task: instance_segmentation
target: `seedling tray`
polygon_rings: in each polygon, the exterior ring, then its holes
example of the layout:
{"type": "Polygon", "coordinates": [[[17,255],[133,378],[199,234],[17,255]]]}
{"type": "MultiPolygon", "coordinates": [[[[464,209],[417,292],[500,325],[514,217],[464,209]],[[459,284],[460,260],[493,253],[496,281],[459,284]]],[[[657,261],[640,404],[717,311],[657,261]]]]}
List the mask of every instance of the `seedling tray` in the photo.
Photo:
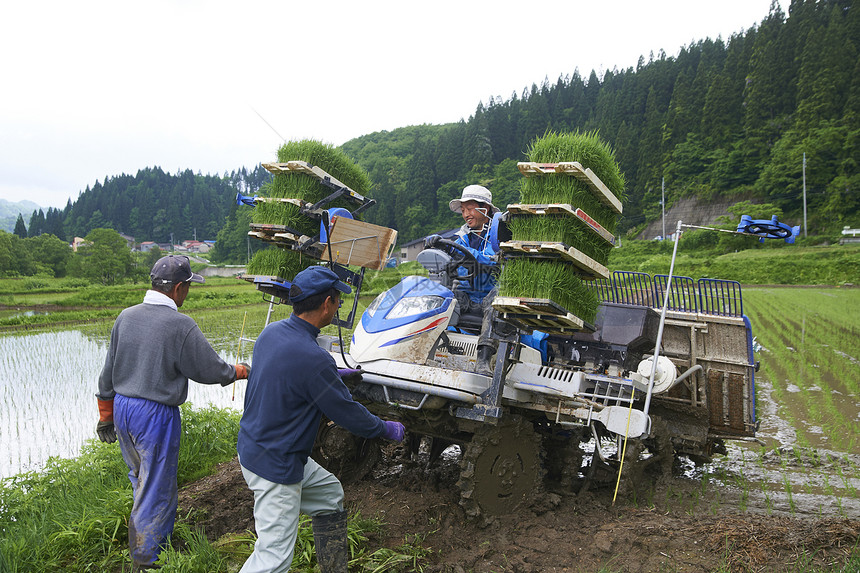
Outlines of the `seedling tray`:
{"type": "Polygon", "coordinates": [[[553,203],[555,204],[515,204],[507,206],[508,212],[512,214],[524,214],[541,216],[552,215],[558,215],[576,217],[586,224],[588,228],[601,238],[610,244],[615,245],[615,236],[607,230],[584,211],[580,208],[574,207],[569,204],[553,203]]]}
{"type": "Polygon", "coordinates": [[[565,175],[572,176],[581,181],[585,182],[599,200],[618,214],[622,214],[622,205],[620,201],[611,191],[594,173],[590,168],[585,168],[578,162],[544,163],[528,162],[520,162],[516,165],[523,176],[527,177],[549,175],[565,175]]]}
{"type": "Polygon", "coordinates": [[[593,332],[595,327],[569,312],[552,300],[546,299],[511,297],[496,297],[491,305],[500,313],[502,319],[525,331],[538,330],[551,334],[570,334],[583,330],[593,332]]]}
{"type": "Polygon", "coordinates": [[[500,244],[500,248],[503,252],[505,257],[518,256],[561,259],[572,264],[584,280],[591,280],[597,278],[609,278],[609,270],[603,265],[574,248],[561,243],[547,242],[509,241],[500,244]]]}

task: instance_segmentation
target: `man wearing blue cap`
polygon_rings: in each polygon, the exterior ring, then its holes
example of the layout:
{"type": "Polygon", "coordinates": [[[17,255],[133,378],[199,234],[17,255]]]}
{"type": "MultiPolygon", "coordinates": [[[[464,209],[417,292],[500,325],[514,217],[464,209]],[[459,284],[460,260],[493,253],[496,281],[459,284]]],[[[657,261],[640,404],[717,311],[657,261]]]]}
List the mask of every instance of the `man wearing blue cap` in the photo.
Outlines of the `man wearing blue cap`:
{"type": "Polygon", "coordinates": [[[354,434],[367,438],[385,438],[402,442],[405,428],[399,422],[383,421],[354,400],[339,375],[334,359],[316,343],[321,328],[330,324],[341,303],[341,294],[352,290],[331,270],[322,266],[313,266],[297,274],[288,293],[294,310],[289,318],[269,324],[256,340],[253,352],[254,368],[248,382],[237,447],[243,475],[255,498],[254,513],[257,540],[252,554],[241,569],[241,573],[286,572],[291,566],[301,511],[312,517],[317,558],[322,573],[348,573],[347,514],[343,507],[344,493],[339,480],[310,457],[322,414],[354,434]]]}
{"type": "Polygon", "coordinates": [[[128,467],[134,500],[128,524],[130,553],[134,571],[149,569],[156,560],[158,553],[173,530],[178,498],[177,475],[181,429],[180,406],[187,398],[189,378],[201,383],[227,385],[248,375],[248,364],[229,365],[214,351],[193,319],[178,312],[188,294],[191,282],[203,283],[203,277],[192,272],[188,257],[169,255],[158,259],[151,271],[151,289],[145,294],[143,302],[121,312],[112,329],[107,357],[99,379],[97,396],[100,416],[96,431],[100,440],[109,444],[119,440],[121,453],[128,467]]]}

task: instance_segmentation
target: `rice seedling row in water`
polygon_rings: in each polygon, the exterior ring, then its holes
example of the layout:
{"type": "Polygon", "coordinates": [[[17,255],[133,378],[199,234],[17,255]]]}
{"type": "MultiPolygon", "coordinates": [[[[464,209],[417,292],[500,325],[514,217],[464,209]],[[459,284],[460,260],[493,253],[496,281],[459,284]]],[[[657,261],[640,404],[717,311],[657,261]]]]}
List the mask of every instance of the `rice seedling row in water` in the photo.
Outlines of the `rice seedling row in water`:
{"type": "Polygon", "coordinates": [[[612,245],[597,235],[582,221],[574,217],[570,217],[551,215],[544,216],[526,215],[514,215],[508,224],[514,241],[526,241],[559,242],[575,248],[602,265],[606,264],[612,245]]]}
{"type": "Polygon", "coordinates": [[[499,296],[529,298],[550,299],[563,307],[569,312],[587,322],[593,322],[598,304],[596,293],[587,287],[583,283],[571,270],[572,265],[564,262],[526,258],[515,258],[507,261],[499,280],[499,296]]]}
{"type": "Polygon", "coordinates": [[[841,333],[849,332],[844,323],[827,320],[816,314],[805,317],[791,319],[785,309],[774,303],[772,298],[756,303],[756,309],[749,312],[760,342],[770,351],[777,352],[787,349],[789,354],[802,369],[798,376],[800,384],[814,368],[815,375],[822,378],[822,382],[833,390],[844,394],[853,395],[860,393],[860,366],[853,357],[837,348],[851,348],[856,345],[856,341],[847,341],[841,333]]]}
{"type": "Polygon", "coordinates": [[[854,366],[848,359],[832,352],[828,345],[821,342],[831,337],[833,332],[845,330],[845,323],[839,323],[836,315],[828,304],[814,306],[816,314],[803,330],[803,318],[798,320],[795,309],[800,308],[795,302],[800,296],[808,300],[818,292],[807,289],[783,289],[753,290],[746,290],[745,298],[755,333],[767,351],[762,360],[763,375],[772,381],[774,392],[783,394],[779,400],[782,411],[791,410],[804,418],[820,424],[831,445],[852,450],[858,442],[856,399],[852,403],[851,396],[857,396],[855,379],[843,373],[851,371],[854,366]],[[797,392],[787,392],[791,387],[797,392]],[[830,315],[825,320],[822,315],[830,315]]]}
{"type": "MultiPolygon", "coordinates": [[[[815,424],[822,424],[821,402],[824,394],[820,391],[810,392],[811,388],[818,388],[815,381],[811,378],[816,372],[807,372],[809,366],[796,353],[783,346],[767,347],[769,350],[763,362],[767,367],[764,372],[769,374],[768,378],[772,383],[775,391],[779,391],[783,394],[779,402],[783,410],[792,411],[793,417],[815,424]]],[[[804,427],[794,423],[799,432],[804,427]]],[[[827,435],[833,435],[832,431],[828,431],[827,435]]]]}

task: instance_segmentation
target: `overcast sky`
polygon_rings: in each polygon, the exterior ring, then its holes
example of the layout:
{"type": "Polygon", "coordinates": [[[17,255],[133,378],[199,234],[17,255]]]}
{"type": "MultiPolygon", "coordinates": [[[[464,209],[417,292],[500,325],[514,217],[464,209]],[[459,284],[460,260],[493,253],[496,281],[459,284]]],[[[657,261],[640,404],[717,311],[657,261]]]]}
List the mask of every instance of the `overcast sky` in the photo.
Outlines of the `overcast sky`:
{"type": "MultiPolygon", "coordinates": [[[[273,159],[282,140],[312,138],[337,145],[360,135],[409,125],[451,123],[471,116],[479,103],[493,96],[505,99],[547,78],[552,82],[578,68],[586,80],[591,71],[635,66],[639,57],[662,51],[676,56],[681,46],[708,37],[725,39],[761,22],[767,15],[772,0],[458,1],[235,1],[50,1],[42,2],[6,2],[0,15],[0,197],[12,201],[31,200],[45,207],[62,207],[94,181],[156,165],[172,173],[181,170],[218,174],[273,159]]],[[[779,0],[784,12],[790,0],[779,0]]]]}

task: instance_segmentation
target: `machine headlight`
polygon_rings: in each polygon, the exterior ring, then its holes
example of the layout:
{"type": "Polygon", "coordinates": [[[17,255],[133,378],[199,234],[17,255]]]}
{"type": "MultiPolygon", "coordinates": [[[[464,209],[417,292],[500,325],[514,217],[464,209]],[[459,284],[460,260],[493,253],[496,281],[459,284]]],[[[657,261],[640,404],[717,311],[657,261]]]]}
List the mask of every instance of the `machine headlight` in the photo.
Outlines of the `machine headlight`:
{"type": "Polygon", "coordinates": [[[387,292],[383,292],[375,298],[375,300],[366,308],[365,312],[368,316],[372,317],[378,308],[385,298],[387,292]]]}
{"type": "Polygon", "coordinates": [[[416,297],[408,297],[400,300],[396,304],[386,316],[387,320],[425,313],[441,307],[445,304],[445,298],[440,296],[427,295],[416,297]]]}

